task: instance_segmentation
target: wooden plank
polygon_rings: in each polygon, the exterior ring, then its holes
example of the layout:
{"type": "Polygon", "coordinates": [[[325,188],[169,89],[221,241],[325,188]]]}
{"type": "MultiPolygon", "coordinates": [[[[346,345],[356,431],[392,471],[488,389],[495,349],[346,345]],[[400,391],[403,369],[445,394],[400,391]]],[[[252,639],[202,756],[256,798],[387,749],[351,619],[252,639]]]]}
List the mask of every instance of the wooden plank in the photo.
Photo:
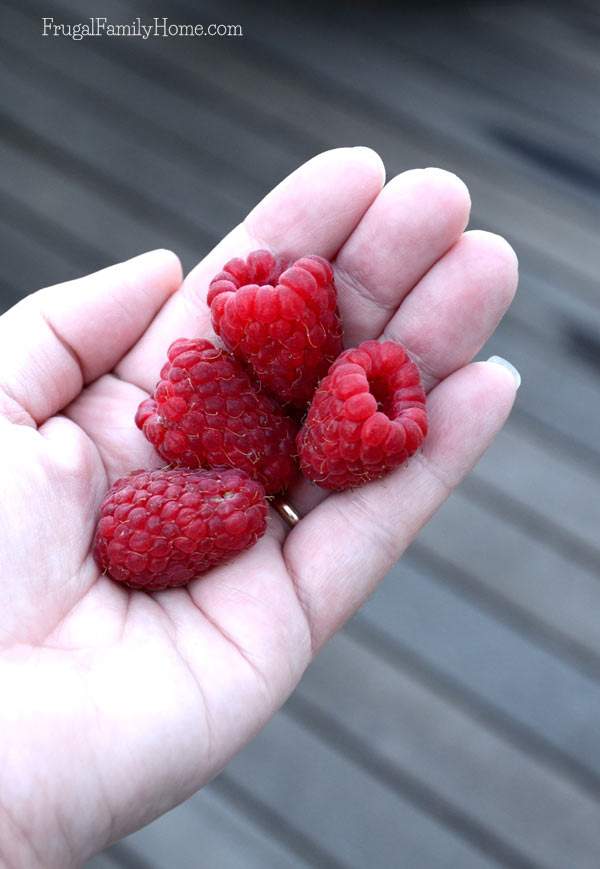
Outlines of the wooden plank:
{"type": "MultiPolygon", "coordinates": [[[[458,96],[462,93],[463,105],[465,89],[477,99],[480,94],[484,94],[489,107],[499,112],[498,124],[502,124],[505,106],[510,112],[519,125],[526,113],[538,119],[552,135],[560,137],[566,127],[578,134],[571,141],[567,151],[580,149],[587,136],[589,146],[600,130],[593,106],[597,89],[596,71],[577,63],[581,43],[562,50],[556,23],[550,35],[548,28],[550,21],[547,10],[516,5],[508,16],[497,7],[477,6],[451,13],[443,11],[435,16],[418,14],[411,17],[410,26],[399,27],[397,10],[391,10],[389,32],[394,43],[411,57],[426,60],[429,68],[440,69],[445,77],[454,76],[458,96]],[[546,27],[547,39],[539,39],[539,30],[546,27]],[[556,74],[556,63],[561,63],[560,74],[556,74]]],[[[596,162],[596,156],[591,149],[587,155],[592,162],[596,162]]]]}
{"type": "Polygon", "coordinates": [[[571,660],[577,666],[597,673],[600,656],[600,637],[597,614],[600,609],[600,583],[596,572],[576,564],[569,558],[530,536],[518,523],[484,509],[459,489],[422,531],[416,545],[416,566],[428,565],[446,582],[479,605],[489,609],[498,619],[507,621],[571,660]],[[444,562],[436,569],[440,559],[444,562]]]}
{"type": "Polygon", "coordinates": [[[118,861],[116,857],[114,857],[107,852],[103,852],[85,863],[83,869],[125,869],[124,864],[118,861]]]}
{"type": "Polygon", "coordinates": [[[149,222],[138,220],[120,208],[116,207],[96,190],[84,185],[69,172],[66,166],[59,169],[38,158],[40,154],[27,148],[28,142],[9,143],[0,140],[0,157],[3,167],[0,177],[0,191],[20,201],[51,224],[65,230],[86,244],[97,248],[103,260],[114,261],[128,258],[144,251],[168,245],[178,252],[184,250],[191,259],[191,252],[182,246],[176,233],[160,231],[149,222]]]}
{"type": "Polygon", "coordinates": [[[0,209],[15,231],[19,231],[25,238],[33,240],[62,258],[72,267],[77,268],[79,273],[88,271],[99,265],[107,265],[112,261],[109,255],[101,249],[100,245],[83,239],[65,223],[61,227],[38,211],[35,199],[11,184],[10,179],[6,179],[5,189],[2,189],[0,179],[0,209]]]}
{"type": "Polygon", "coordinates": [[[3,312],[12,306],[17,299],[15,297],[16,294],[14,289],[11,284],[0,276],[0,310],[3,312]]]}
{"type": "Polygon", "coordinates": [[[2,297],[2,310],[15,303],[25,295],[39,288],[75,278],[79,274],[76,266],[57,251],[43,244],[30,233],[26,235],[0,216],[0,234],[2,238],[2,255],[0,259],[0,277],[8,290],[2,297]]]}
{"type": "MultiPolygon", "coordinates": [[[[543,866],[561,868],[565,866],[597,867],[597,801],[582,793],[561,777],[506,742],[390,662],[384,661],[352,636],[339,635],[328,645],[308,671],[297,694],[314,704],[342,727],[346,728],[393,769],[398,768],[420,780],[431,789],[464,812],[472,824],[487,830],[524,860],[543,866]]],[[[509,854],[497,853],[497,859],[513,866],[509,854]]]]}
{"type": "MultiPolygon", "coordinates": [[[[216,88],[220,87],[222,93],[224,84],[229,84],[229,80],[226,82],[220,80],[224,77],[221,75],[222,65],[216,62],[216,57],[214,64],[208,64],[208,69],[201,74],[203,78],[212,75],[212,85],[216,88]]],[[[238,92],[240,81],[238,81],[238,77],[245,81],[248,77],[248,69],[241,69],[239,72],[239,76],[232,76],[231,83],[233,92],[238,92]]],[[[94,59],[97,63],[98,59],[92,52],[90,67],[88,72],[88,64],[86,64],[86,72],[89,78],[93,79],[97,73],[94,64],[94,59]]],[[[281,119],[282,128],[279,133],[285,135],[289,120],[287,116],[288,113],[284,113],[281,119]]],[[[259,122],[262,124],[268,122],[272,114],[271,104],[269,104],[269,113],[265,117],[263,108],[263,117],[259,117],[259,122]]],[[[191,74],[193,72],[197,73],[199,69],[193,67],[190,62],[189,67],[184,72],[191,74]]],[[[302,131],[304,131],[304,136],[306,137],[305,127],[307,126],[302,119],[302,128],[297,130],[297,135],[301,135],[302,131]]],[[[292,140],[289,135],[285,136],[286,146],[289,150],[292,140]]],[[[323,140],[320,142],[315,143],[315,147],[323,146],[327,143],[323,140]]],[[[203,56],[206,49],[210,50],[208,43],[205,43],[203,47],[203,56]]],[[[57,55],[64,62],[64,52],[62,52],[57,55]]],[[[233,59],[228,57],[228,68],[232,65],[233,59]]],[[[252,98],[254,92],[250,91],[246,96],[248,98],[252,98]]],[[[314,115],[314,111],[310,111],[310,117],[306,119],[309,121],[314,115]]],[[[263,92],[264,86],[267,85],[263,83],[263,88],[261,89],[257,88],[259,94],[263,92]]],[[[292,165],[291,161],[288,161],[286,168],[288,168],[292,165]]],[[[327,128],[326,124],[320,125],[320,129],[327,128]]],[[[269,180],[273,180],[273,176],[271,172],[271,176],[267,176],[269,180]]],[[[178,60],[181,60],[181,51],[178,54],[178,60]]],[[[330,112],[330,108],[327,106],[325,110],[326,112],[330,112]]],[[[260,107],[260,99],[257,108],[257,114],[260,107]]],[[[124,8],[117,4],[116,9],[124,8]]],[[[211,112],[208,117],[211,118],[213,113],[211,112]]],[[[265,138],[265,142],[270,141],[269,139],[265,138]]],[[[280,88],[280,82],[276,83],[280,88]]],[[[180,84],[179,78],[176,83],[180,84]]],[[[256,72],[253,69],[250,73],[256,72]]],[[[121,89],[119,89],[119,94],[121,93],[121,89]]],[[[195,65],[197,68],[197,63],[195,65]]]]}
{"type": "MultiPolygon", "coordinates": [[[[167,120],[174,121],[174,114],[163,119],[162,104],[168,102],[172,113],[172,96],[162,85],[157,96],[161,109],[159,123],[155,107],[152,115],[142,110],[153,90],[137,72],[131,79],[128,68],[119,72],[120,88],[111,90],[109,99],[102,87],[115,78],[115,65],[92,53],[92,64],[85,64],[85,71],[75,77],[68,57],[51,41],[45,53],[31,57],[27,18],[8,10],[8,18],[13,27],[10,43],[0,37],[5,66],[49,98],[60,102],[78,118],[77,138],[94,140],[96,124],[102,131],[92,154],[100,165],[105,152],[118,151],[121,161],[112,170],[135,185],[137,174],[146,174],[154,179],[155,185],[149,192],[159,193],[166,182],[182,187],[183,199],[177,199],[187,214],[188,197],[194,201],[193,220],[202,220],[206,213],[223,213],[229,217],[231,209],[237,211],[240,201],[254,197],[261,189],[252,175],[235,169],[233,158],[223,163],[217,152],[218,140],[215,136],[212,152],[200,147],[201,138],[212,133],[206,119],[193,112],[194,136],[183,137],[179,131],[167,125],[167,120]],[[185,182],[192,186],[188,195],[178,176],[185,171],[185,182]],[[151,137],[152,147],[148,147],[144,135],[151,137]],[[138,163],[131,153],[137,147],[138,163]],[[184,159],[174,159],[181,152],[184,159]],[[139,100],[140,90],[144,98],[139,100]]],[[[42,118],[49,125],[53,119],[50,106],[42,111],[42,118]]],[[[36,104],[28,101],[28,118],[35,114],[36,104]]],[[[65,148],[74,142],[72,137],[63,137],[62,143],[65,148]]],[[[19,105],[18,91],[11,94],[11,101],[19,105]]],[[[188,115],[193,107],[189,100],[186,106],[188,115]]],[[[167,209],[172,206],[169,199],[164,205],[167,209]]]]}
{"type": "Polygon", "coordinates": [[[345,759],[334,746],[324,744],[317,735],[288,716],[278,715],[265,729],[230,765],[228,775],[248,784],[259,798],[312,838],[325,850],[335,849],[337,864],[361,869],[366,866],[383,867],[397,866],[398,854],[406,866],[426,866],[430,869],[453,866],[482,868],[498,864],[492,859],[471,847],[462,839],[416,808],[402,796],[345,759]]]}
{"type": "Polygon", "coordinates": [[[539,750],[548,763],[555,763],[578,784],[600,794],[600,733],[596,725],[600,715],[600,684],[536,645],[509,626],[498,621],[444,583],[442,579],[413,565],[408,561],[401,561],[390,573],[380,590],[366,605],[364,613],[371,623],[399,642],[433,669],[443,674],[472,696],[479,697],[487,706],[496,710],[498,726],[504,721],[514,722],[527,736],[529,750],[539,750]]]}
{"type": "Polygon", "coordinates": [[[248,136],[237,120],[220,111],[217,104],[211,112],[198,113],[198,101],[202,94],[213,103],[215,94],[199,91],[192,95],[187,88],[175,87],[168,77],[149,76],[145,63],[130,63],[130,43],[120,51],[87,50],[86,63],[74,69],[71,56],[65,54],[59,40],[46,39],[31,56],[31,23],[39,21],[36,11],[24,4],[15,4],[13,8],[7,6],[4,11],[5,32],[10,30],[10,47],[28,57],[33,66],[52,78],[53,87],[64,97],[74,98],[93,107],[98,114],[123,131],[127,130],[137,135],[137,142],[151,143],[155,150],[172,162],[174,157],[191,166],[205,166],[217,189],[227,190],[235,180],[235,189],[244,196],[256,196],[260,191],[255,179],[255,168],[245,172],[240,153],[241,147],[257,151],[257,162],[281,159],[281,149],[275,145],[271,154],[263,139],[259,142],[248,136]],[[120,87],[113,87],[117,75],[120,87]],[[231,148],[218,147],[231,143],[231,148]]]}
{"type": "Polygon", "coordinates": [[[149,862],[137,854],[124,842],[119,842],[109,848],[103,853],[117,862],[122,869],[155,869],[155,864],[149,862]]]}
{"type": "MultiPolygon", "coordinates": [[[[471,9],[480,29],[494,28],[498,35],[512,33],[513,39],[521,43],[525,54],[529,45],[534,45],[537,54],[543,53],[546,57],[546,70],[553,81],[559,68],[561,81],[572,83],[571,96],[577,97],[579,86],[594,91],[597,87],[597,77],[600,72],[600,61],[593,45],[591,28],[587,27],[584,18],[570,6],[567,16],[563,3],[547,3],[532,10],[525,5],[513,6],[510,16],[497,15],[493,7],[478,6],[471,9]],[[582,39],[582,30],[587,38],[582,39]]],[[[597,121],[595,117],[583,119],[594,126],[597,121]]]]}
{"type": "MultiPolygon", "coordinates": [[[[228,187],[235,181],[235,187],[244,197],[255,198],[263,190],[255,178],[283,177],[297,161],[281,144],[275,123],[270,125],[250,109],[242,97],[227,93],[199,75],[198,65],[185,76],[170,62],[164,45],[154,39],[147,47],[138,40],[95,40],[84,46],[86,60],[75,71],[71,60],[62,49],[59,40],[46,39],[38,48],[33,62],[40,62],[71,80],[70,89],[78,82],[89,91],[99,94],[106,104],[105,111],[112,112],[111,105],[115,105],[129,117],[148,134],[148,141],[168,157],[178,154],[189,165],[202,165],[205,160],[209,172],[219,186],[228,187]],[[120,87],[114,88],[115,75],[119,77],[120,87]]],[[[11,39],[27,51],[32,47],[28,35],[32,21],[39,22],[38,12],[31,4],[8,1],[7,24],[11,30],[11,39]]],[[[108,0],[102,13],[124,22],[135,13],[122,4],[108,0]]],[[[64,1],[56,7],[68,15],[81,14],[80,4],[64,1]]],[[[221,55],[219,74],[228,72],[221,55]]]]}
{"type": "MultiPolygon", "coordinates": [[[[443,82],[426,89],[420,79],[401,68],[397,57],[393,75],[383,73],[381,50],[377,42],[343,29],[343,39],[332,40],[326,23],[286,11],[285,20],[261,7],[253,10],[253,27],[251,39],[244,38],[244,45],[231,45],[231,54],[247,56],[247,42],[261,44],[252,71],[235,81],[253,83],[247,90],[250,99],[264,92],[258,84],[255,70],[266,63],[278,71],[276,83],[268,82],[272,101],[286,107],[289,115],[295,113],[306,130],[315,122],[315,114],[307,109],[306,91],[298,101],[297,86],[319,91],[323,106],[319,130],[326,130],[330,141],[361,141],[379,148],[394,172],[400,160],[413,165],[435,162],[455,168],[472,187],[475,202],[486,202],[496,228],[506,231],[511,238],[525,237],[552,261],[559,261],[576,272],[584,271],[591,278],[598,255],[595,237],[580,209],[563,195],[559,198],[552,194],[550,178],[545,185],[528,180],[526,162],[518,174],[514,159],[509,168],[496,159],[488,162],[482,147],[474,146],[464,132],[464,124],[452,118],[444,107],[443,82]],[[275,99],[284,78],[294,81],[291,97],[275,99]],[[334,105],[340,101],[348,113],[344,117],[334,105]],[[396,75],[403,82],[400,90],[395,85],[396,75]]],[[[183,45],[182,56],[192,49],[183,45]]]]}
{"type": "MultiPolygon", "coordinates": [[[[300,113],[297,135],[305,134],[313,127],[315,119],[314,112],[304,111],[304,103],[316,96],[315,93],[302,93],[299,101],[298,83],[294,82],[293,93],[282,94],[281,89],[288,84],[284,79],[285,67],[285,58],[277,57],[279,73],[275,79],[267,71],[264,83],[258,81],[257,77],[262,73],[261,66],[267,59],[262,51],[259,56],[253,56],[253,67],[243,66],[247,54],[247,44],[248,40],[245,36],[243,40],[230,40],[228,46],[228,75],[226,79],[221,75],[222,65],[219,60],[220,46],[214,41],[206,41],[203,45],[201,56],[196,50],[192,40],[178,47],[176,52],[172,51],[169,60],[190,72],[199,73],[199,63],[202,63],[202,78],[211,81],[211,85],[222,92],[226,87],[228,95],[239,94],[241,89],[246,89],[244,94],[247,99],[256,102],[256,109],[266,116],[267,122],[277,108],[282,115],[281,122],[287,129],[294,115],[300,113]],[[267,106],[262,98],[265,87],[272,97],[267,106]],[[241,61],[242,65],[235,75],[231,75],[235,63],[241,61]]],[[[324,110],[329,120],[315,128],[323,146],[323,132],[335,130],[336,108],[329,99],[324,110]]],[[[406,86],[422,88],[422,70],[418,76],[402,67],[399,71],[406,86]]],[[[251,41],[261,35],[274,33],[274,26],[278,25],[277,17],[269,19],[270,24],[268,28],[255,27],[250,35],[251,41]]],[[[444,86],[444,82],[435,81],[431,86],[427,102],[431,105],[431,99],[445,101],[439,95],[444,86]]],[[[130,4],[112,1],[111,8],[125,17],[131,12],[130,4]]],[[[436,132],[441,135],[449,127],[445,117],[437,123],[436,132]]],[[[141,44],[134,46],[142,55],[153,49],[146,44],[141,44]]],[[[420,106],[421,111],[427,109],[417,97],[409,102],[420,106]]],[[[183,10],[192,8],[187,4],[180,2],[177,6],[183,10]]],[[[405,144],[396,140],[393,153],[405,144]]],[[[349,124],[360,123],[360,119],[353,115],[349,124]]],[[[272,50],[275,37],[271,36],[271,41],[265,47],[272,50]]],[[[404,59],[394,56],[394,64],[402,64],[404,59]]],[[[304,16],[304,26],[311,26],[311,20],[304,16]]],[[[260,15],[260,10],[253,9],[253,19],[260,15]]],[[[423,142],[420,146],[423,155],[423,147],[427,148],[427,144],[423,142]]],[[[486,142],[486,150],[489,156],[489,143],[486,142]]],[[[564,194],[563,190],[562,207],[565,208],[564,194]]],[[[291,53],[286,51],[286,57],[291,59],[291,53]]],[[[164,55],[170,49],[166,45],[164,55]]],[[[537,192],[547,195],[546,190],[537,192]]],[[[458,129],[464,133],[463,125],[458,129]]],[[[319,32],[318,38],[325,36],[319,32]]],[[[380,88],[376,88],[375,93],[379,93],[380,88]]],[[[289,47],[296,47],[294,42],[289,47]]],[[[197,14],[197,6],[193,10],[197,14]]],[[[316,32],[318,26],[313,25],[316,32]]],[[[473,169],[472,162],[468,166],[473,169]]],[[[324,80],[323,87],[328,83],[324,80]]],[[[369,124],[373,127],[370,117],[369,124]]],[[[241,9],[239,14],[243,17],[241,9]]],[[[300,23],[294,20],[294,24],[300,23]]]]}
{"type": "MultiPolygon", "coordinates": [[[[385,127],[369,118],[364,121],[348,112],[341,114],[338,106],[323,98],[313,89],[298,93],[298,83],[291,85],[281,73],[275,79],[268,70],[264,75],[258,64],[266,62],[263,56],[255,58],[252,67],[240,62],[234,57],[235,47],[228,51],[227,76],[222,75],[223,67],[218,55],[212,56],[210,52],[221,51],[215,42],[205,41],[200,56],[196,51],[191,58],[186,57],[187,45],[179,45],[174,56],[168,58],[170,74],[175,64],[184,65],[187,78],[175,80],[179,92],[186,81],[189,90],[191,76],[205,80],[213,87],[219,89],[219,104],[226,97],[239,99],[242,94],[246,101],[253,104],[252,117],[268,133],[267,140],[283,139],[287,151],[300,139],[304,144],[298,153],[298,159],[319,148],[329,144],[359,137],[375,145],[388,143],[392,169],[396,171],[402,164],[402,154],[408,149],[405,165],[420,165],[425,160],[440,162],[430,151],[432,136],[414,146],[409,141],[411,130],[404,132],[400,141],[396,132],[389,134],[389,125],[385,127]],[[278,115],[279,135],[272,135],[273,118],[278,115]],[[267,105],[261,96],[268,91],[271,97],[267,105]]],[[[549,274],[554,274],[560,266],[546,248],[544,260],[537,258],[536,265],[543,263],[549,274]]],[[[143,51],[152,52],[155,46],[141,46],[132,44],[127,47],[129,62],[133,63],[129,54],[138,50],[142,52],[135,60],[135,66],[143,65],[143,51]]],[[[578,290],[595,298],[595,278],[587,283],[579,275],[578,290]]],[[[130,10],[125,4],[113,2],[109,9],[126,17],[130,10]]],[[[520,252],[523,253],[528,235],[510,231],[509,235],[519,241],[520,252]]],[[[499,179],[499,186],[509,186],[515,191],[515,178],[499,179]]],[[[167,47],[161,46],[161,65],[165,62],[167,47]]],[[[266,174],[265,186],[272,182],[274,176],[266,174]]],[[[292,168],[296,160],[290,159],[284,168],[292,168]]],[[[94,58],[90,50],[90,64],[94,73],[94,58]]],[[[549,210],[564,210],[564,200],[560,206],[549,210]]],[[[469,163],[467,181],[473,168],[469,163]]],[[[569,215],[569,221],[573,224],[573,215],[569,215]]],[[[103,42],[95,41],[95,47],[103,42]]]]}
{"type": "Polygon", "coordinates": [[[431,21],[429,16],[415,15],[409,27],[390,27],[385,42],[400,50],[417,77],[432,87],[441,89],[449,116],[459,119],[464,132],[487,152],[489,158],[501,162],[513,159],[542,185],[550,184],[554,194],[567,200],[579,199],[583,215],[587,211],[591,220],[598,220],[596,191],[600,182],[600,162],[597,157],[597,134],[588,120],[590,113],[586,105],[596,95],[585,89],[585,82],[579,81],[577,87],[565,88],[563,78],[554,77],[553,86],[548,88],[549,70],[542,62],[535,45],[523,40],[526,49],[520,55],[517,50],[520,40],[514,27],[498,40],[498,28],[492,25],[484,29],[465,12],[457,16],[443,13],[431,21]],[[449,43],[453,45],[453,51],[446,50],[449,43]],[[470,99],[464,100],[466,88],[470,99]]]}
{"type": "Polygon", "coordinates": [[[197,869],[202,866],[226,869],[300,869],[309,865],[278,840],[277,831],[270,834],[258,827],[224,800],[209,786],[186,802],[136,833],[123,840],[119,845],[149,866],[173,869],[197,869]]]}
{"type": "MultiPolygon", "coordinates": [[[[549,334],[547,342],[522,325],[516,317],[510,316],[480,353],[481,359],[497,353],[511,360],[522,373],[522,384],[516,403],[517,414],[521,409],[529,417],[534,417],[547,429],[561,434],[563,464],[572,464],[575,457],[570,453],[569,445],[581,446],[586,455],[593,454],[594,466],[600,459],[600,447],[597,436],[600,424],[600,390],[594,370],[572,347],[572,335],[578,327],[574,320],[565,328],[560,340],[554,342],[549,334]]],[[[584,325],[580,334],[593,336],[595,331],[584,325]]],[[[536,442],[535,429],[523,435],[536,442]]],[[[541,455],[535,462],[539,466],[544,462],[545,457],[541,455]]]]}
{"type": "Polygon", "coordinates": [[[582,329],[588,328],[591,332],[600,330],[600,307],[596,304],[592,304],[570,293],[567,284],[559,277],[551,281],[539,274],[532,273],[525,268],[521,268],[519,289],[509,311],[508,322],[511,326],[514,319],[520,327],[519,333],[523,340],[524,330],[531,336],[527,343],[531,342],[532,337],[542,350],[544,343],[550,350],[557,344],[559,351],[567,351],[568,356],[574,348],[565,341],[565,332],[574,325],[582,329]]]}
{"type": "Polygon", "coordinates": [[[591,343],[600,330],[592,311],[586,319],[584,310],[576,316],[565,316],[559,311],[552,312],[539,296],[533,297],[527,284],[518,295],[514,306],[480,354],[484,358],[495,353],[511,359],[521,372],[523,379],[516,406],[516,411],[535,417],[547,430],[561,433],[565,459],[574,458],[568,448],[569,444],[581,447],[586,456],[593,454],[592,462],[596,467],[600,456],[597,434],[600,424],[600,392],[596,370],[591,363],[584,339],[591,343]],[[530,296],[525,304],[520,301],[526,296],[530,296]]]}
{"type": "Polygon", "coordinates": [[[555,526],[559,516],[561,528],[584,547],[597,552],[600,565],[600,542],[598,538],[596,509],[600,499],[600,478],[593,476],[575,464],[553,445],[547,443],[541,438],[527,434],[508,425],[479,463],[473,475],[475,480],[481,480],[523,505],[538,516],[555,526]]]}
{"type": "Polygon", "coordinates": [[[555,337],[564,339],[564,330],[573,323],[579,323],[591,330],[600,329],[600,307],[597,303],[597,299],[585,298],[572,293],[568,276],[564,273],[551,276],[545,274],[542,267],[532,272],[526,264],[520,268],[520,289],[516,296],[514,309],[523,325],[540,338],[550,344],[555,337]]]}
{"type": "Polygon", "coordinates": [[[68,164],[79,169],[79,176],[140,222],[151,225],[158,234],[169,234],[182,240],[190,247],[210,244],[236,220],[240,209],[239,202],[228,201],[199,171],[194,180],[189,173],[180,171],[176,162],[161,158],[122,135],[118,127],[111,127],[98,120],[95,113],[81,105],[70,108],[62,95],[53,94],[52,82],[32,77],[25,66],[12,72],[14,61],[2,53],[0,64],[4,80],[14,102],[12,106],[3,106],[6,128],[12,132],[12,140],[30,144],[33,138],[43,147],[51,161],[60,168],[68,164]],[[27,117],[22,119],[20,105],[28,105],[27,117]],[[72,115],[77,124],[67,123],[72,115]]]}
{"type": "MultiPolygon", "coordinates": [[[[595,0],[575,0],[573,8],[576,12],[576,15],[568,15],[566,20],[579,35],[584,37],[585,43],[590,47],[596,45],[600,36],[598,22],[598,10],[595,0]]],[[[562,4],[553,3],[557,13],[564,18],[564,14],[565,10],[562,4]]]]}
{"type": "MultiPolygon", "coordinates": [[[[560,291],[543,281],[533,279],[531,275],[526,274],[522,277],[520,289],[509,313],[483,351],[487,355],[498,353],[512,360],[522,372],[523,380],[516,407],[534,416],[550,430],[560,432],[566,441],[582,445],[600,456],[597,434],[600,423],[600,390],[596,373],[585,352],[580,346],[582,336],[589,336],[591,341],[600,329],[600,311],[571,298],[563,307],[555,297],[560,291]],[[558,384],[568,384],[568,388],[557,388],[558,384]]],[[[563,299],[568,297],[563,290],[563,299]]]]}

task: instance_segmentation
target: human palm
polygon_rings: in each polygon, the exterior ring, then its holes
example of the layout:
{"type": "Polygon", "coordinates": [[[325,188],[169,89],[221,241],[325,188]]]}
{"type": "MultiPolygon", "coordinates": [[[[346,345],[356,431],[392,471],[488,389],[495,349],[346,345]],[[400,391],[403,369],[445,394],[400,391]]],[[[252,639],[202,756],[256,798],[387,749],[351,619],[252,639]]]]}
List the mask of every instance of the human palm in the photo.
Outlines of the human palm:
{"type": "Polygon", "coordinates": [[[159,250],[83,279],[35,293],[0,319],[0,429],[2,436],[0,635],[0,857],[10,865],[77,867],[88,855],[175,805],[207,782],[283,703],[317,650],[358,607],[442,501],[481,455],[505,420],[514,399],[515,380],[499,365],[468,364],[494,329],[511,300],[516,284],[516,260],[507,243],[482,231],[463,234],[470,206],[463,183],[442,170],[416,170],[399,175],[384,188],[381,161],[368,149],[338,149],[311,160],[278,187],[180,283],[180,267],[175,256],[159,250]],[[297,484],[288,497],[304,518],[290,533],[273,512],[267,535],[252,550],[181,589],[151,594],[128,590],[100,574],[89,552],[97,508],[111,481],[135,467],[160,467],[160,461],[133,423],[135,408],[152,387],[170,342],[179,336],[211,335],[204,294],[210,279],[228,258],[263,246],[294,256],[313,252],[333,258],[347,345],[381,335],[404,342],[419,365],[429,394],[430,432],[423,451],[395,474],[357,490],[325,497],[306,482],[297,484]]]}

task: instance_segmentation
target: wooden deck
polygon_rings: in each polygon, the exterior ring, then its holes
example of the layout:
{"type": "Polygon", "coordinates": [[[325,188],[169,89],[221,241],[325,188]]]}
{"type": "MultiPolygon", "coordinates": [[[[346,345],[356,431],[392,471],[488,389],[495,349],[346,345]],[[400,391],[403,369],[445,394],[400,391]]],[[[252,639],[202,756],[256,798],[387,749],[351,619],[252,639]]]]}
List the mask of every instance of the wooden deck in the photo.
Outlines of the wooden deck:
{"type": "Polygon", "coordinates": [[[89,271],[150,248],[169,245],[189,267],[281,177],[318,150],[342,144],[370,144],[382,154],[390,176],[411,166],[442,165],[463,176],[475,201],[472,225],[504,233],[521,258],[521,289],[514,307],[481,357],[497,352],[515,362],[524,377],[517,405],[505,431],[468,481],[437,516],[367,606],[325,650],[281,713],[214,783],[176,810],[90,862],[89,869],[271,869],[312,866],[381,869],[465,869],[501,866],[534,869],[597,869],[600,864],[600,312],[600,112],[600,16],[594,0],[560,3],[455,4],[451,11],[398,4],[251,2],[167,2],[158,13],[178,21],[242,23],[242,40],[42,40],[40,15],[72,22],[103,13],[117,22],[157,14],[155,5],[117,0],[59,0],[48,5],[5,0],[1,7],[0,286],[5,306],[32,289],[89,271]]]}

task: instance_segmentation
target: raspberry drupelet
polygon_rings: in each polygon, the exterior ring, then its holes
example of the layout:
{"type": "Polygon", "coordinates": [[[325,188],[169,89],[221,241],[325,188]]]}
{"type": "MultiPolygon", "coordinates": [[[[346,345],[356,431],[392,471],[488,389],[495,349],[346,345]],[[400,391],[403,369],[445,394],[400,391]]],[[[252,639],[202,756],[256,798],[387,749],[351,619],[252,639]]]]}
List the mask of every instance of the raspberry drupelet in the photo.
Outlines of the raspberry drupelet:
{"type": "Polygon", "coordinates": [[[326,489],[342,490],[358,486],[381,477],[403,463],[420,447],[427,432],[426,400],[418,370],[401,345],[393,342],[366,341],[357,348],[343,352],[331,367],[316,392],[297,440],[301,469],[309,479],[326,489]]]}
{"type": "Polygon", "coordinates": [[[238,470],[208,471],[164,470],[136,471],[114,483],[103,501],[93,544],[93,553],[99,567],[114,579],[134,588],[154,591],[183,585],[207,570],[252,546],[265,533],[267,506],[263,486],[238,470]]]}
{"type": "Polygon", "coordinates": [[[193,468],[206,467],[228,467],[239,468],[263,484],[269,495],[285,490],[297,472],[294,456],[297,427],[271,397],[260,391],[240,363],[228,352],[204,339],[179,339],[172,344],[152,397],[141,403],[136,414],[136,423],[167,463],[193,468]]]}
{"type": "Polygon", "coordinates": [[[302,257],[291,264],[264,250],[258,250],[248,255],[246,259],[231,259],[211,282],[207,298],[215,330],[226,346],[243,362],[251,367],[260,383],[282,403],[304,408],[310,400],[318,383],[342,349],[342,325],[337,309],[337,296],[330,262],[316,255],[302,257]]]}

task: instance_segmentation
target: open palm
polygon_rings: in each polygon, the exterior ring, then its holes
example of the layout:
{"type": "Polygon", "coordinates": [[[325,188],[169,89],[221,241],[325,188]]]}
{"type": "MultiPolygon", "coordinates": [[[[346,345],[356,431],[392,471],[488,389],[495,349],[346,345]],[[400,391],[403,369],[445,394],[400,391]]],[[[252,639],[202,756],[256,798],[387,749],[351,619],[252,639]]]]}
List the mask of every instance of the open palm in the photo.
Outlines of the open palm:
{"type": "Polygon", "coordinates": [[[516,260],[506,241],[485,232],[464,232],[470,206],[465,186],[454,176],[440,170],[415,170],[396,177],[384,189],[380,158],[366,148],[330,151],[305,164],[277,188],[182,281],[176,256],[159,250],[82,279],[35,293],[0,319],[0,430],[2,438],[0,637],[0,863],[65,868],[170,808],[207,782],[283,703],[317,650],[360,605],[430,516],[481,455],[505,420],[514,399],[515,382],[505,368],[485,363],[468,364],[499,322],[516,288],[516,260]],[[381,335],[404,342],[420,367],[430,398],[430,433],[423,451],[404,468],[362,489],[324,497],[313,487],[300,482],[288,498],[304,517],[289,535],[274,513],[267,534],[252,551],[183,588],[154,594],[129,591],[100,574],[89,552],[99,502],[111,481],[132,469],[161,464],[132,421],[136,407],[155,382],[169,343],[179,336],[211,335],[204,294],[210,279],[227,259],[259,247],[296,256],[314,252],[334,259],[347,346],[381,335]]]}

